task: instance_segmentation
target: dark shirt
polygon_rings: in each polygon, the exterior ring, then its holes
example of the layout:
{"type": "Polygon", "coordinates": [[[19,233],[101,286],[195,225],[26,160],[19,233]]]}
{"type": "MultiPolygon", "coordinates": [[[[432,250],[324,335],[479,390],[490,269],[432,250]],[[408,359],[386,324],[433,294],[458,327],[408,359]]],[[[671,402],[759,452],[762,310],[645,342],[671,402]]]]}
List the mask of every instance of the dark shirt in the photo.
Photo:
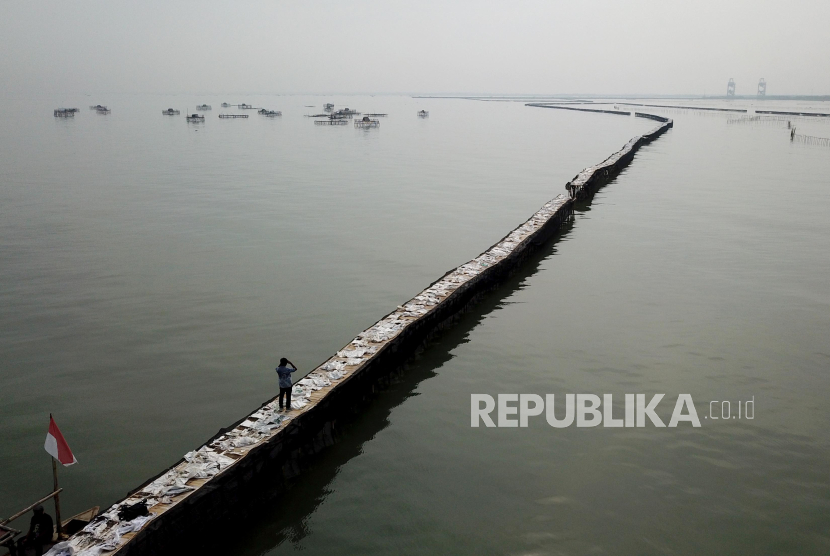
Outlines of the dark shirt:
{"type": "Polygon", "coordinates": [[[33,515],[30,522],[29,534],[31,535],[31,539],[37,542],[46,542],[51,541],[54,533],[53,520],[49,514],[44,513],[40,515],[33,515]]]}
{"type": "Polygon", "coordinates": [[[276,371],[279,377],[279,388],[292,388],[292,383],[291,374],[297,370],[287,367],[281,366],[276,369],[276,371]]]}

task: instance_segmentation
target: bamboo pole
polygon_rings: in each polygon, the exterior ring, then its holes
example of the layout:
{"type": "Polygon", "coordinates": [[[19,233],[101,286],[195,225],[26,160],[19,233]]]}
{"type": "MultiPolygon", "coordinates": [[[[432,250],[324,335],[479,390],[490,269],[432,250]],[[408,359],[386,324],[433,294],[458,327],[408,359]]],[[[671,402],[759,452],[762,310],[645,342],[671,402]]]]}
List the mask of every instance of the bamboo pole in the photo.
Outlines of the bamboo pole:
{"type": "Polygon", "coordinates": [[[58,541],[60,541],[62,537],[62,526],[60,510],[59,492],[57,470],[57,460],[52,456],[52,463],[54,486],[53,490],[55,491],[54,499],[57,537],[58,541]]]}
{"type": "Polygon", "coordinates": [[[17,513],[6,519],[0,520],[0,525],[4,525],[18,518],[34,508],[36,506],[43,503],[49,499],[57,496],[63,489],[56,489],[56,490],[29,506],[17,513]]]}
{"type": "Polygon", "coordinates": [[[0,532],[4,531],[16,534],[19,534],[23,531],[17,530],[6,525],[0,525],[0,532]]]}

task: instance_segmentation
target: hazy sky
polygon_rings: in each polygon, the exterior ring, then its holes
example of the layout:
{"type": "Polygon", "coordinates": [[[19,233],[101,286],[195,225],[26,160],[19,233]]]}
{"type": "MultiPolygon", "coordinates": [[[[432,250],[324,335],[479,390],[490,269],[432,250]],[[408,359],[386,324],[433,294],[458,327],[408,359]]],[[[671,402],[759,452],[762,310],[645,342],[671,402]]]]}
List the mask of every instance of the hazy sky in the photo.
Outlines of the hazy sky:
{"type": "Polygon", "coordinates": [[[729,77],[735,77],[738,94],[754,94],[760,76],[768,81],[768,94],[830,94],[830,0],[806,1],[723,0],[679,1],[548,0],[480,1],[454,0],[350,0],[193,1],[109,0],[96,2],[57,0],[0,0],[0,91],[95,92],[430,92],[622,94],[626,93],[693,94],[724,94],[729,77]]]}

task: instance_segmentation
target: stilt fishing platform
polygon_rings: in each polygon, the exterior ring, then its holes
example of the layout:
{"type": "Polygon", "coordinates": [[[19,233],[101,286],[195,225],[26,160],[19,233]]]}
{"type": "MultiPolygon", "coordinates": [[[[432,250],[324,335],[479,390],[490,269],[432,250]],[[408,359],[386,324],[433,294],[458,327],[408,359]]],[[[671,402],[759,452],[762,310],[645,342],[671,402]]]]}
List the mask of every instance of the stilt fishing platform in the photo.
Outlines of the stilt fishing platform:
{"type": "Polygon", "coordinates": [[[226,119],[247,118],[250,116],[246,114],[220,114],[219,117],[221,119],[226,119]]]}
{"type": "Polygon", "coordinates": [[[365,115],[362,119],[354,121],[354,127],[359,128],[376,128],[380,126],[380,121],[376,119],[372,119],[365,115]]]}

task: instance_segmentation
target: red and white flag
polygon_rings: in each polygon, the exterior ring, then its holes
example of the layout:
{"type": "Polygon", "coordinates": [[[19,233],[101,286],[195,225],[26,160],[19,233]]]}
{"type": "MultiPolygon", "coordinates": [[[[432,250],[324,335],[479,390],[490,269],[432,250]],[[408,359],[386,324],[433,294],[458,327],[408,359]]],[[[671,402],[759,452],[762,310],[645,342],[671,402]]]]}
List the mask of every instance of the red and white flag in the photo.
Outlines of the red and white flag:
{"type": "Polygon", "coordinates": [[[68,466],[77,463],[77,461],[51,415],[50,413],[50,423],[44,447],[47,452],[64,466],[68,466]]]}

